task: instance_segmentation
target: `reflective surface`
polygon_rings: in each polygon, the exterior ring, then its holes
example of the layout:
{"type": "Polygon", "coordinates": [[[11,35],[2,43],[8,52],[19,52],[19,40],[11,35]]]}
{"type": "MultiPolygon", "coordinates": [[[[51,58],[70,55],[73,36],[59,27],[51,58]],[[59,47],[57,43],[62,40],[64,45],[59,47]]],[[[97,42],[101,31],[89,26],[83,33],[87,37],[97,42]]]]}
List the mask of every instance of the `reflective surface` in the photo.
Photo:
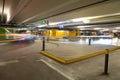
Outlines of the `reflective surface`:
{"type": "MultiPolygon", "coordinates": [[[[107,38],[109,39],[99,38],[93,38],[95,39],[91,39],[91,44],[97,44],[110,45],[120,46],[120,39],[118,38],[113,38],[111,39],[107,38]]],[[[60,43],[73,44],[89,44],[89,39],[87,38],[80,38],[82,39],[71,41],[70,41],[67,39],[62,40],[58,41],[54,41],[60,43]]]]}

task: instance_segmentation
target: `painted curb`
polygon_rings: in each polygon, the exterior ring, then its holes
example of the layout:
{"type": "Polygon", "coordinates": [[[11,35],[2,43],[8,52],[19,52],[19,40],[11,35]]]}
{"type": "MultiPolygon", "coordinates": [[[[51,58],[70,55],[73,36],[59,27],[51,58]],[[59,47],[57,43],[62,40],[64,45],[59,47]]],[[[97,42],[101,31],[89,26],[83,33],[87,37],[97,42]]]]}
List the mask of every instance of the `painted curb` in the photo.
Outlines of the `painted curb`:
{"type": "Polygon", "coordinates": [[[63,63],[63,64],[69,64],[70,63],[76,62],[82,60],[88,59],[88,58],[95,57],[95,56],[102,55],[102,54],[108,54],[108,51],[111,52],[120,49],[120,47],[109,48],[109,49],[106,49],[102,51],[96,52],[95,53],[88,54],[89,55],[81,56],[81,57],[77,57],[77,58],[69,59],[69,60],[67,60],[60,58],[56,56],[51,54],[52,53],[46,52],[46,51],[40,51],[41,54],[45,55],[45,56],[49,57],[59,62],[63,63]],[[107,50],[108,50],[108,51],[107,50]]]}

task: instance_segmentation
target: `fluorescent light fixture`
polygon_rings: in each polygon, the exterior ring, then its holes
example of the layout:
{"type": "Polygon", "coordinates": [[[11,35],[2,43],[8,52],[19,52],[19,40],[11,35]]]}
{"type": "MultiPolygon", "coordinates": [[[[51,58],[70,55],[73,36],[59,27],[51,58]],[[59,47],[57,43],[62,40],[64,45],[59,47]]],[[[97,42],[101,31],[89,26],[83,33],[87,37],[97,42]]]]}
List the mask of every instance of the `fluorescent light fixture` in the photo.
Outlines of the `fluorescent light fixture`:
{"type": "Polygon", "coordinates": [[[106,28],[102,28],[104,29],[100,31],[109,31],[111,29],[106,28]]]}
{"type": "Polygon", "coordinates": [[[103,29],[107,31],[111,29],[103,29]]]}
{"type": "Polygon", "coordinates": [[[83,28],[90,27],[92,26],[77,26],[77,28],[83,28]]]}
{"type": "Polygon", "coordinates": [[[50,25],[56,25],[66,23],[68,23],[68,21],[63,21],[59,22],[52,22],[48,24],[50,25]]]}
{"type": "Polygon", "coordinates": [[[48,25],[46,25],[40,25],[37,27],[44,27],[48,25]]]}
{"type": "Polygon", "coordinates": [[[80,30],[87,30],[85,28],[81,28],[80,30]]]}
{"type": "Polygon", "coordinates": [[[53,23],[49,23],[49,25],[56,25],[61,23],[63,22],[51,22],[53,23]]]}
{"type": "Polygon", "coordinates": [[[118,30],[111,30],[114,32],[118,32],[118,30]]]}
{"type": "Polygon", "coordinates": [[[83,23],[90,23],[90,20],[88,19],[84,20],[83,19],[83,23]]]}
{"type": "Polygon", "coordinates": [[[9,22],[11,16],[10,11],[10,9],[9,8],[5,8],[5,11],[4,12],[7,16],[7,22],[9,22]]]}
{"type": "Polygon", "coordinates": [[[2,12],[2,7],[0,5],[0,15],[2,12]]]}
{"type": "Polygon", "coordinates": [[[97,16],[87,17],[77,18],[70,20],[73,22],[78,22],[83,21],[85,23],[89,23],[91,19],[93,19],[105,17],[113,16],[120,15],[120,13],[116,13],[114,14],[101,15],[97,16]]]}
{"type": "Polygon", "coordinates": [[[18,28],[18,30],[27,30],[27,28],[18,28]]]}
{"type": "Polygon", "coordinates": [[[73,22],[78,22],[86,20],[85,18],[76,18],[71,20],[73,22]]]}
{"type": "Polygon", "coordinates": [[[116,27],[115,29],[120,29],[120,27],[116,27]]]}
{"type": "Polygon", "coordinates": [[[70,20],[73,22],[78,22],[82,21],[84,23],[90,23],[90,18],[78,18],[70,20]]]}
{"type": "Polygon", "coordinates": [[[38,29],[40,31],[45,29],[38,29]]]}
{"type": "Polygon", "coordinates": [[[104,28],[92,28],[95,30],[99,30],[104,28]]]}

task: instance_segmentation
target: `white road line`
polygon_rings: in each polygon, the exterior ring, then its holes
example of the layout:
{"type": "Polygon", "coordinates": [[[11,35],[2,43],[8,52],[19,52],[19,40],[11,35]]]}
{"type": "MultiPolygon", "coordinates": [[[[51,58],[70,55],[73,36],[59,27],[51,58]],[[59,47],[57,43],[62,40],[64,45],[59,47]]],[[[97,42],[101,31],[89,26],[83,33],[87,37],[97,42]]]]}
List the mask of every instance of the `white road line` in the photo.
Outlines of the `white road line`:
{"type": "Polygon", "coordinates": [[[0,45],[4,45],[9,43],[0,43],[0,45]]]}
{"type": "Polygon", "coordinates": [[[51,68],[59,73],[65,77],[70,80],[76,80],[66,74],[55,67],[46,61],[42,59],[39,60],[43,62],[51,68]]]}
{"type": "Polygon", "coordinates": [[[0,61],[0,66],[6,66],[8,64],[20,62],[17,60],[11,60],[9,61],[0,61]]]}

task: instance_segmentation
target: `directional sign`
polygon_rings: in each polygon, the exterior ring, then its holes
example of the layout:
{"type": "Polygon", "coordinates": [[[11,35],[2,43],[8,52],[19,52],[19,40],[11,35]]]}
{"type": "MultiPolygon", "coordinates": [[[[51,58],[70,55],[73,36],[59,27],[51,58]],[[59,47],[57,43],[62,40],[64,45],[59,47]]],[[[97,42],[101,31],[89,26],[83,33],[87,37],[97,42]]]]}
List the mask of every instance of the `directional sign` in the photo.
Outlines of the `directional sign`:
{"type": "Polygon", "coordinates": [[[47,24],[47,20],[44,19],[39,22],[42,24],[47,24]]]}

